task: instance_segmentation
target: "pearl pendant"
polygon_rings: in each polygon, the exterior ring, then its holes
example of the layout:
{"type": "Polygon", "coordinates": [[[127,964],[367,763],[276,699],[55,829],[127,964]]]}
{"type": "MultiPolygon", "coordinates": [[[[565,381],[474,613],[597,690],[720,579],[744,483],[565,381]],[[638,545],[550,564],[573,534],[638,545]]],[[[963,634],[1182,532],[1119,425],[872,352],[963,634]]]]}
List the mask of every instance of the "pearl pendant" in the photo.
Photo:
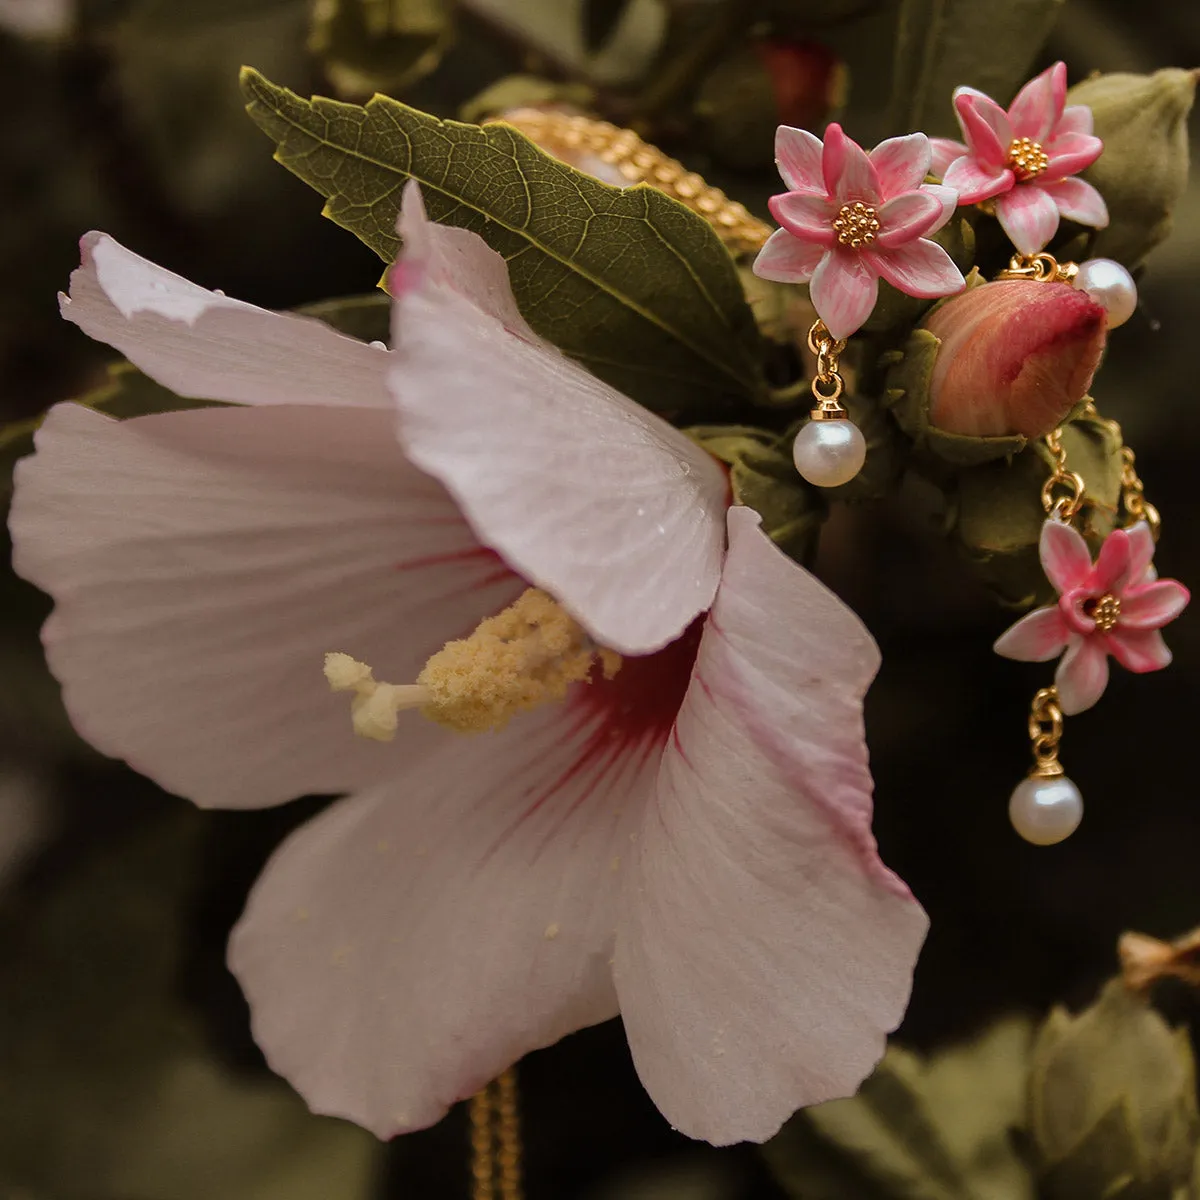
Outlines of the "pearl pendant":
{"type": "Polygon", "coordinates": [[[1107,328],[1112,329],[1124,323],[1133,315],[1137,305],[1137,287],[1129,272],[1118,262],[1106,258],[1088,259],[1080,265],[1071,285],[1084,292],[1107,311],[1107,328]]]}
{"type": "Polygon", "coordinates": [[[1077,787],[1067,777],[1061,775],[1050,777],[1033,776],[1022,781],[1013,791],[1009,806],[1010,820],[1016,832],[1025,840],[1035,845],[1053,845],[1066,839],[1078,828],[1083,816],[1082,796],[1077,787]]]}
{"type": "Polygon", "coordinates": [[[793,448],[793,458],[797,471],[806,481],[820,487],[831,488],[847,483],[857,475],[864,465],[866,454],[866,440],[860,429],[847,418],[811,419],[797,434],[793,448]]]}

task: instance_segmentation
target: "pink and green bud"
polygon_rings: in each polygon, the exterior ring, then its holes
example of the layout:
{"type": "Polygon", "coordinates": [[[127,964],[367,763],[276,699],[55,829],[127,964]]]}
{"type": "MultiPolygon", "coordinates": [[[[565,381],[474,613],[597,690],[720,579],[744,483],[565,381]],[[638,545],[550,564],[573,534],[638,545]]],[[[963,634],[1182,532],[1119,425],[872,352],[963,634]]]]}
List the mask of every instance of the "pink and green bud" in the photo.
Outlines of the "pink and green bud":
{"type": "Polygon", "coordinates": [[[1015,279],[979,285],[937,307],[921,325],[939,341],[928,385],[928,424],[947,433],[985,438],[1018,435],[1032,440],[1056,428],[1086,396],[1106,344],[1106,311],[1092,297],[1065,284],[1015,279]]]}

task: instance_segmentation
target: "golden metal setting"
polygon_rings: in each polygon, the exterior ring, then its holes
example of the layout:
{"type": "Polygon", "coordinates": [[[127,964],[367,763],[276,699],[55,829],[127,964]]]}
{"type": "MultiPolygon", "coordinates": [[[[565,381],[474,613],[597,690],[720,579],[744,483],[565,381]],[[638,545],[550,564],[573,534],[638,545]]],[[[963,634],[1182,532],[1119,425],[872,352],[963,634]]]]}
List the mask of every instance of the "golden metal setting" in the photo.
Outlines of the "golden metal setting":
{"type": "Polygon", "coordinates": [[[1028,279],[1038,282],[1053,282],[1072,283],[1079,270],[1078,264],[1071,262],[1060,263],[1050,254],[1043,252],[1033,255],[1014,254],[1007,268],[998,273],[996,280],[1028,279]]]}
{"type": "Polygon", "coordinates": [[[876,209],[859,201],[843,205],[833,223],[839,244],[857,250],[874,242],[880,229],[880,224],[876,209]]]}
{"type": "Polygon", "coordinates": [[[1041,501],[1044,509],[1049,517],[1069,523],[1080,511],[1084,503],[1085,485],[1083,479],[1077,473],[1067,470],[1065,449],[1062,444],[1062,431],[1061,426],[1045,436],[1044,441],[1052,456],[1052,472],[1043,485],[1041,491],[1041,501]]]}
{"type": "Polygon", "coordinates": [[[845,339],[834,339],[822,320],[818,319],[809,330],[807,337],[807,345],[812,354],[816,356],[816,370],[811,383],[811,391],[817,403],[809,413],[811,420],[841,420],[849,417],[840,400],[845,388],[844,380],[839,370],[839,357],[846,347],[845,339]]]}
{"type": "Polygon", "coordinates": [[[1006,163],[1020,181],[1026,181],[1036,177],[1046,170],[1049,164],[1049,156],[1040,144],[1026,137],[1013,139],[1009,146],[1006,163]]]}
{"type": "Polygon", "coordinates": [[[1089,400],[1084,410],[1084,415],[1102,422],[1110,431],[1118,443],[1122,445],[1121,500],[1129,525],[1144,520],[1148,524],[1155,542],[1159,539],[1162,522],[1159,510],[1145,498],[1143,483],[1137,473],[1135,452],[1123,442],[1123,434],[1119,423],[1098,413],[1094,401],[1089,400]]]}
{"type": "Polygon", "coordinates": [[[1090,615],[1094,621],[1097,629],[1102,632],[1107,632],[1115,627],[1119,620],[1121,612],[1121,602],[1118,597],[1110,593],[1106,593],[1097,600],[1084,606],[1084,611],[1090,615]]]}
{"type": "Polygon", "coordinates": [[[552,155],[568,158],[586,152],[614,167],[630,184],[647,183],[671,196],[706,219],[733,253],[757,253],[770,235],[771,229],[718,189],[708,185],[705,180],[642,139],[633,131],[582,115],[536,109],[517,109],[496,120],[515,127],[552,155]]]}
{"type": "Polygon", "coordinates": [[[1063,716],[1056,688],[1052,686],[1038,690],[1032,702],[1028,725],[1035,765],[1029,778],[1059,778],[1065,773],[1058,759],[1058,747],[1063,734],[1063,716]]]}
{"type": "Polygon", "coordinates": [[[471,1135],[473,1188],[471,1200],[522,1200],[521,1147],[516,1075],[515,1070],[510,1068],[471,1099],[469,1109],[471,1135]]]}

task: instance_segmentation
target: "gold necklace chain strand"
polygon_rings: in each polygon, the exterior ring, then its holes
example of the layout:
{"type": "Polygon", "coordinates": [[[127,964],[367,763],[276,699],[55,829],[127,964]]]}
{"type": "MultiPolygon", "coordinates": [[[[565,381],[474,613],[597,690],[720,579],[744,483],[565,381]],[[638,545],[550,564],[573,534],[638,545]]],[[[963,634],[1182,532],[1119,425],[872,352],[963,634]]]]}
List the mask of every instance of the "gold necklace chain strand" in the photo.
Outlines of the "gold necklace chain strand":
{"type": "Polygon", "coordinates": [[[519,1124],[518,1092],[515,1069],[510,1068],[474,1096],[469,1103],[473,1179],[472,1200],[523,1200],[522,1179],[522,1151],[519,1124]]]}
{"type": "Polygon", "coordinates": [[[633,131],[582,115],[528,108],[511,111],[496,119],[514,127],[550,153],[573,163],[580,154],[593,154],[631,184],[646,183],[673,197],[707,220],[732,252],[748,254],[758,251],[770,235],[770,227],[750,214],[743,205],[728,198],[722,191],[707,184],[703,178],[642,139],[633,131]]]}
{"type": "Polygon", "coordinates": [[[1060,263],[1050,254],[1043,252],[1033,255],[1025,255],[1017,254],[1012,257],[1007,268],[997,274],[996,280],[1028,279],[1040,282],[1057,282],[1072,283],[1079,270],[1078,264],[1071,262],[1060,263]]]}
{"type": "Polygon", "coordinates": [[[1084,482],[1080,475],[1067,469],[1065,449],[1062,444],[1062,431],[1061,426],[1046,435],[1044,441],[1052,456],[1052,472],[1043,485],[1041,493],[1042,505],[1048,516],[1069,523],[1079,512],[1083,505],[1085,489],[1084,482]]]}

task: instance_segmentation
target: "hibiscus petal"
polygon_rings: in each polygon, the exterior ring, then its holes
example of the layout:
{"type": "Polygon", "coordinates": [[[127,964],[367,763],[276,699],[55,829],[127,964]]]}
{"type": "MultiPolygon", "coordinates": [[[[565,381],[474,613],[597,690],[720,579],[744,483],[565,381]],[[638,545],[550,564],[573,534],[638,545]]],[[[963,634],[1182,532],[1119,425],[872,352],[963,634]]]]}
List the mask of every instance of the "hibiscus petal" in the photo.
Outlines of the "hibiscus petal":
{"type": "Polygon", "coordinates": [[[400,227],[405,249],[393,277],[396,347],[389,382],[398,409],[400,437],[414,463],[446,484],[483,542],[496,550],[521,575],[552,593],[603,644],[623,653],[648,653],[676,637],[713,599],[722,561],[728,480],[715,460],[679,431],[611,388],[531,333],[511,328],[503,313],[516,310],[501,258],[476,235],[428,222],[415,183],[406,187],[400,227]]]}
{"type": "Polygon", "coordinates": [[[930,173],[939,179],[943,178],[949,166],[958,158],[968,154],[968,149],[965,144],[951,139],[933,137],[929,139],[932,153],[930,169],[930,173]]]}
{"type": "Polygon", "coordinates": [[[876,172],[882,198],[886,200],[914,190],[920,185],[930,171],[933,159],[931,140],[922,133],[913,133],[907,135],[886,139],[869,152],[868,157],[876,172]]]}
{"type": "Polygon", "coordinates": [[[1092,135],[1094,131],[1094,120],[1092,110],[1088,105],[1074,105],[1065,107],[1063,114],[1052,134],[1052,139],[1065,134],[1073,133],[1092,135]]]}
{"type": "Polygon", "coordinates": [[[1100,635],[1084,636],[1076,634],[1060,662],[1055,675],[1055,683],[1062,712],[1066,715],[1074,715],[1093,707],[1101,697],[1107,686],[1109,673],[1105,644],[1100,635]]]}
{"type": "Polygon", "coordinates": [[[425,726],[433,747],[420,763],[393,761],[393,779],[335,805],[292,835],[268,862],[231,937],[228,960],[251,1006],[254,1035],[273,1069],[288,1079],[315,1112],[349,1118],[384,1138],[430,1125],[526,1053],[617,1014],[610,964],[623,866],[658,757],[606,737],[603,721],[581,719],[571,706],[529,712],[500,734],[465,736],[425,726]]]}
{"type": "Polygon", "coordinates": [[[1045,189],[1054,201],[1061,216],[1095,228],[1104,228],[1109,223],[1109,215],[1105,201],[1097,189],[1085,180],[1073,178],[1061,180],[1045,189]]]}
{"type": "Polygon", "coordinates": [[[858,200],[871,204],[880,202],[880,182],[874,166],[860,146],[846,135],[839,124],[831,123],[825,133],[822,165],[824,182],[828,194],[837,205],[858,200]]]}
{"type": "Polygon", "coordinates": [[[959,88],[955,93],[954,106],[972,158],[981,168],[994,170],[1005,167],[1012,135],[1006,114],[988,97],[972,90],[959,88]]]}
{"type": "Polygon", "coordinates": [[[832,223],[837,211],[824,196],[790,192],[770,197],[769,208],[776,221],[795,237],[805,242],[827,248],[834,242],[835,236],[832,223]]]}
{"type": "Polygon", "coordinates": [[[781,177],[790,190],[825,194],[822,171],[822,141],[807,130],[781,125],[777,128],[775,140],[775,158],[781,177]]]}
{"type": "Polygon", "coordinates": [[[1026,137],[1035,142],[1045,143],[1063,115],[1067,88],[1066,64],[1058,61],[1023,86],[1009,107],[1008,114],[1015,138],[1026,137]]]}
{"type": "Polygon", "coordinates": [[[1132,549],[1129,537],[1124,529],[1116,529],[1104,539],[1088,585],[1098,595],[1110,592],[1120,595],[1126,587],[1136,581],[1133,571],[1132,549]]]}
{"type": "Polygon", "coordinates": [[[1057,138],[1045,148],[1049,157],[1048,165],[1038,178],[1039,184],[1048,185],[1084,170],[1098,158],[1103,148],[1102,140],[1093,136],[1074,134],[1067,134],[1057,138]]]}
{"type": "Polygon", "coordinates": [[[1158,629],[1127,630],[1119,626],[1104,637],[1109,651],[1125,669],[1138,674],[1147,673],[1166,668],[1172,662],[1172,654],[1158,629]]]}
{"type": "Polygon", "coordinates": [[[1039,551],[1041,565],[1049,581],[1060,595],[1083,586],[1092,572],[1092,558],[1085,539],[1072,527],[1060,521],[1050,520],[1043,523],[1040,536],[1039,551]]]}
{"type": "Polygon", "coordinates": [[[763,279],[787,283],[807,283],[826,252],[822,246],[803,242],[784,229],[778,229],[772,234],[759,252],[752,266],[753,273],[763,279]]]}
{"type": "Polygon", "coordinates": [[[834,249],[824,255],[813,275],[810,284],[810,297],[817,312],[835,338],[845,338],[857,331],[870,315],[876,303],[878,291],[878,275],[865,263],[865,256],[856,252],[834,249]]]}
{"type": "Polygon", "coordinates": [[[1177,618],[1190,602],[1190,593],[1185,586],[1174,580],[1161,580],[1125,590],[1122,596],[1118,631],[1133,630],[1157,629],[1177,618]]]}
{"type": "Polygon", "coordinates": [[[939,244],[925,239],[918,239],[894,248],[864,254],[882,278],[906,294],[921,298],[934,298],[962,291],[966,281],[949,255],[939,244]]]}
{"type": "Polygon", "coordinates": [[[982,164],[972,157],[962,157],[951,163],[943,180],[944,186],[956,190],[959,204],[973,204],[999,195],[1011,189],[1015,178],[1012,171],[1003,166],[995,167],[982,164]]]}
{"type": "Polygon", "coordinates": [[[1036,662],[1049,661],[1062,653],[1067,645],[1069,632],[1057,605],[1034,610],[1011,626],[993,645],[994,652],[1002,656],[1019,661],[1036,662]]]}
{"type": "Polygon", "coordinates": [[[92,231],[81,239],[82,265],[72,273],[69,296],[59,297],[63,316],[92,337],[113,346],[148,375],[181,396],[246,404],[285,404],[392,408],[384,383],[389,356],[380,349],[342,335],[320,321],[300,315],[274,313],[200,287],[136,255],[105,234],[92,231]]]}
{"type": "Polygon", "coordinates": [[[860,702],[880,662],[875,645],[853,612],[763,537],[755,515],[737,507],[730,512],[730,551],[714,610],[706,626],[693,678],[658,777],[657,796],[639,831],[617,936],[615,978],[634,1060],[645,1087],[672,1124],[690,1136],[720,1144],[769,1138],[797,1107],[852,1093],[879,1058],[907,1003],[913,967],[928,921],[902,882],[881,864],[871,832],[871,789],[860,702]]]}
{"type": "Polygon", "coordinates": [[[427,656],[512,600],[522,587],[476,540],[442,487],[406,463],[395,440],[391,413],[289,407],[204,409],[118,421],[70,403],[52,408],[36,437],[37,453],[18,464],[11,520],[16,571],[54,596],[57,605],[44,630],[47,656],[75,725],[93,745],[201,805],[246,808],[272,805],[309,792],[337,792],[376,780],[398,756],[420,757],[426,736],[419,719],[401,728],[400,745],[386,750],[353,735],[346,697],[331,695],[321,673],[324,652],[349,651],[395,682],[414,678],[427,656]]]}
{"type": "Polygon", "coordinates": [[[996,200],[996,215],[1005,232],[1019,252],[1026,255],[1038,253],[1053,237],[1059,225],[1059,210],[1047,190],[1034,184],[1019,184],[996,200]]]}
{"type": "Polygon", "coordinates": [[[911,191],[888,201],[879,210],[880,231],[874,244],[883,249],[893,249],[923,236],[943,220],[944,207],[941,198],[922,191],[911,191]]]}

